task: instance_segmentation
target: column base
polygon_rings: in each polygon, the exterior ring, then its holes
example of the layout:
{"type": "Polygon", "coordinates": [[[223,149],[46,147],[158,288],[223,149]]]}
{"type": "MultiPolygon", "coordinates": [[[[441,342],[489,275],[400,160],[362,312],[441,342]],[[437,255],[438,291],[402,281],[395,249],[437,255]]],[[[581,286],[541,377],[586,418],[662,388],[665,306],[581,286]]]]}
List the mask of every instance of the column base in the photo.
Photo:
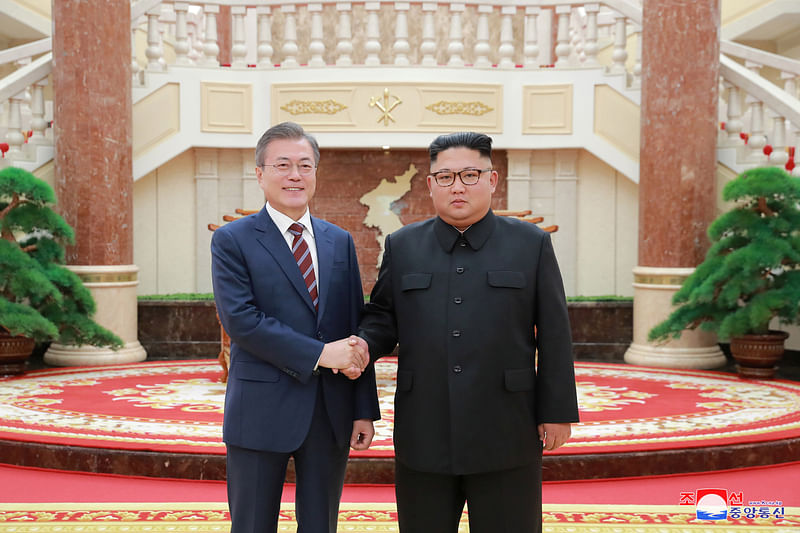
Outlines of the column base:
{"type": "Polygon", "coordinates": [[[708,369],[719,368],[727,363],[726,355],[716,346],[703,346],[679,348],[675,348],[664,346],[657,346],[632,343],[624,355],[624,359],[626,363],[642,366],[683,369],[708,369]]]}
{"type": "Polygon", "coordinates": [[[96,323],[113,332],[123,341],[123,347],[115,351],[108,346],[94,347],[90,345],[75,346],[52,343],[44,357],[45,363],[58,366],[80,366],[117,364],[138,362],[146,360],[146,352],[138,340],[138,309],[136,291],[138,272],[136,265],[66,265],[80,278],[84,285],[90,292],[96,304],[94,319],[96,323]]]}
{"type": "Polygon", "coordinates": [[[44,362],[49,365],[60,366],[82,366],[105,365],[131,363],[144,361],[148,355],[138,340],[126,343],[123,347],[115,351],[110,348],[103,347],[64,345],[52,343],[44,355],[44,362]]]}
{"type": "Polygon", "coordinates": [[[633,269],[634,278],[633,341],[624,356],[625,362],[643,366],[691,369],[710,369],[725,366],[727,359],[718,346],[716,335],[699,329],[683,331],[679,339],[656,343],[648,341],[648,332],[668,316],[673,308],[671,301],[673,296],[692,272],[694,268],[681,268],[638,266],[633,269]]]}

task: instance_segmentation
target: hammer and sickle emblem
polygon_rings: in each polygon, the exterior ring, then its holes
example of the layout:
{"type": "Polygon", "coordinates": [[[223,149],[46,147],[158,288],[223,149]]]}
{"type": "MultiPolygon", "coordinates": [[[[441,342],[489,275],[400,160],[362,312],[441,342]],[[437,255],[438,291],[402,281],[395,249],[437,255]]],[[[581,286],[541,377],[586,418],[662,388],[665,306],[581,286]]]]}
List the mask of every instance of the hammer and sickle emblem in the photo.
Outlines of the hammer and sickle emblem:
{"type": "Polygon", "coordinates": [[[389,94],[389,88],[384,88],[382,100],[377,97],[370,97],[369,107],[377,107],[383,114],[378,118],[377,122],[383,121],[385,126],[388,126],[389,121],[396,122],[390,113],[403,102],[397,97],[389,94]]]}

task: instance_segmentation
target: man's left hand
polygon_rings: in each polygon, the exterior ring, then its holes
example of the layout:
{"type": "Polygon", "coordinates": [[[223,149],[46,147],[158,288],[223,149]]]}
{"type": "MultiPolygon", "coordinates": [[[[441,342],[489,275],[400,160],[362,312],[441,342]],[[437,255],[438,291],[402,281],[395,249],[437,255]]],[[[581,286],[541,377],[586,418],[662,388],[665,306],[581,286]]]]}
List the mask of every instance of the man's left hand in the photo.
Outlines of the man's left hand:
{"type": "Polygon", "coordinates": [[[360,419],[353,422],[353,428],[350,443],[351,448],[355,450],[364,450],[368,449],[375,435],[374,426],[372,420],[366,419],[360,419]]]}
{"type": "Polygon", "coordinates": [[[539,438],[543,443],[544,450],[554,450],[560,447],[567,442],[571,435],[571,423],[545,423],[538,425],[539,438]]]}

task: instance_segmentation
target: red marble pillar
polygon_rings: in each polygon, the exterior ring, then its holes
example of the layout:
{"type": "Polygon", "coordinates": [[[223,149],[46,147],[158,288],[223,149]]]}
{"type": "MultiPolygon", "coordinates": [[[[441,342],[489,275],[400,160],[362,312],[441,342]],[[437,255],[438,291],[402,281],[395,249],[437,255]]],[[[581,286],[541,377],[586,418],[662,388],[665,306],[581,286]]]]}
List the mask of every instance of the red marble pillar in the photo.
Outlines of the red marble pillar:
{"type": "Polygon", "coordinates": [[[76,245],[67,249],[67,263],[78,265],[106,265],[129,264],[133,262],[132,208],[132,159],[130,2],[126,0],[107,0],[100,2],[85,0],[53,0],[52,18],[54,23],[53,44],[53,68],[55,160],[56,192],[61,213],[76,232],[76,245]]]}
{"type": "Polygon", "coordinates": [[[124,348],[114,352],[97,348],[60,346],[54,343],[44,358],[48,363],[61,365],[119,363],[145,359],[146,354],[136,338],[136,299],[137,269],[133,263],[133,186],[132,171],[131,24],[129,0],[52,0],[53,34],[53,98],[54,102],[55,188],[60,212],[75,231],[75,245],[67,248],[66,262],[82,279],[91,292],[97,305],[95,321],[117,333],[125,343],[124,348]]]}
{"type": "Polygon", "coordinates": [[[220,50],[218,58],[220,65],[230,65],[232,62],[232,55],[231,51],[232,45],[232,25],[231,10],[230,6],[221,5],[220,10],[217,16],[217,29],[218,43],[220,50]]]}
{"type": "Polygon", "coordinates": [[[720,0],[697,2],[677,2],[673,0],[648,0],[643,6],[643,20],[640,175],[639,206],[639,264],[643,266],[678,267],[693,267],[701,262],[709,245],[706,228],[715,215],[716,142],[717,138],[720,37],[720,0]]]}
{"type": "Polygon", "coordinates": [[[715,216],[715,191],[720,39],[720,0],[693,2],[669,0],[648,0],[643,3],[641,121],[638,266],[634,271],[634,339],[625,359],[631,363],[673,367],[712,368],[726,362],[712,335],[696,332],[684,333],[680,341],[654,346],[647,344],[647,332],[670,312],[671,297],[695,266],[701,262],[710,243],[706,234],[707,227],[715,216]]]}

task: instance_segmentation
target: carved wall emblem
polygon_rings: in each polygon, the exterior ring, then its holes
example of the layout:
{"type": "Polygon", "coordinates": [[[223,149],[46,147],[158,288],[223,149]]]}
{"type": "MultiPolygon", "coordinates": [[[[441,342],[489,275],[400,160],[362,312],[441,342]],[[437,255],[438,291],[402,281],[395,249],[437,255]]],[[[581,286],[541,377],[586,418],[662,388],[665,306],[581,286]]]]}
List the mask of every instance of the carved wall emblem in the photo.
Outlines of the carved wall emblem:
{"type": "Polygon", "coordinates": [[[479,101],[465,102],[440,101],[426,106],[427,109],[441,115],[449,115],[458,114],[476,116],[482,115],[494,110],[493,108],[486,105],[479,101]]]}
{"type": "Polygon", "coordinates": [[[326,114],[333,115],[347,108],[347,106],[332,99],[321,101],[307,101],[293,100],[282,106],[280,109],[293,115],[308,114],[326,114]]]}
{"type": "Polygon", "coordinates": [[[388,88],[384,88],[382,100],[377,97],[370,97],[369,107],[376,107],[383,113],[377,120],[379,122],[383,121],[385,126],[388,126],[389,120],[396,122],[390,113],[403,102],[396,96],[390,95],[388,88]]]}

